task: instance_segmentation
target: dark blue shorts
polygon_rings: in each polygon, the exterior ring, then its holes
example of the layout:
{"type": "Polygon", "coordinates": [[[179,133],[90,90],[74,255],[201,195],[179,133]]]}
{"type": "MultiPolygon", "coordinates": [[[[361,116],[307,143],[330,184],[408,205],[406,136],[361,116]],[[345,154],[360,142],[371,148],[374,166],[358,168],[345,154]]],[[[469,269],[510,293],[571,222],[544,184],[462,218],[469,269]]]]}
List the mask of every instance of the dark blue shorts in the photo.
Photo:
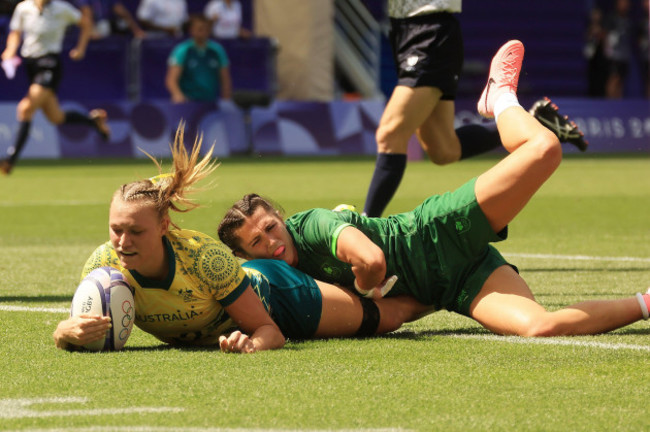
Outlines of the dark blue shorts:
{"type": "Polygon", "coordinates": [[[463,64],[464,54],[462,34],[459,22],[453,14],[444,12],[399,19],[391,18],[391,30],[389,35],[398,77],[398,85],[410,87],[435,87],[442,90],[442,100],[455,100],[459,77],[463,64]]]}

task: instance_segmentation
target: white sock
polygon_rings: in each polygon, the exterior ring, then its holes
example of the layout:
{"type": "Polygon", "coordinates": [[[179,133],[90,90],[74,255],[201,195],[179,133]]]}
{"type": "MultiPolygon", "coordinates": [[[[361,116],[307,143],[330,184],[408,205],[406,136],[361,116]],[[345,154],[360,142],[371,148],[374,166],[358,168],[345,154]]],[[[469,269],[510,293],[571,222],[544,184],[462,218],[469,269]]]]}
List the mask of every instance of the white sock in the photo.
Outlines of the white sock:
{"type": "Polygon", "coordinates": [[[497,120],[499,115],[508,108],[515,106],[521,107],[516,94],[507,92],[506,92],[499,96],[495,103],[494,107],[494,111],[495,121],[497,120]]]}

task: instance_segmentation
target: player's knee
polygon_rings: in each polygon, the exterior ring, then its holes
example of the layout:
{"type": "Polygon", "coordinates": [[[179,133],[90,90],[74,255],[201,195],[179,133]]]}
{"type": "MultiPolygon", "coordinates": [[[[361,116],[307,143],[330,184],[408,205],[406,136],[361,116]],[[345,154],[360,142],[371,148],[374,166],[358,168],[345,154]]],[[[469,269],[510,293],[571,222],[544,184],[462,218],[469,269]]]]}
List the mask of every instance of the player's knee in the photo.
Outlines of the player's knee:
{"type": "Polygon", "coordinates": [[[561,144],[559,140],[555,134],[549,130],[545,130],[538,138],[540,142],[539,146],[542,152],[544,159],[551,162],[555,162],[558,164],[560,163],[562,156],[562,151],[561,144]]]}
{"type": "Polygon", "coordinates": [[[17,106],[16,114],[19,121],[30,120],[32,116],[35,111],[35,108],[31,102],[27,99],[22,99],[17,106]]]}
{"type": "Polygon", "coordinates": [[[547,313],[529,321],[521,336],[528,337],[548,337],[559,336],[565,334],[562,328],[558,325],[557,321],[553,319],[551,313],[547,313]]]}
{"type": "Polygon", "coordinates": [[[536,153],[536,158],[539,163],[554,169],[561,163],[562,157],[562,150],[560,142],[554,134],[550,131],[546,131],[538,135],[530,140],[529,147],[535,149],[536,153]]]}
{"type": "Polygon", "coordinates": [[[412,132],[410,134],[402,129],[395,121],[391,123],[381,123],[376,132],[375,136],[377,144],[377,148],[380,153],[389,153],[405,151],[412,132]]]}

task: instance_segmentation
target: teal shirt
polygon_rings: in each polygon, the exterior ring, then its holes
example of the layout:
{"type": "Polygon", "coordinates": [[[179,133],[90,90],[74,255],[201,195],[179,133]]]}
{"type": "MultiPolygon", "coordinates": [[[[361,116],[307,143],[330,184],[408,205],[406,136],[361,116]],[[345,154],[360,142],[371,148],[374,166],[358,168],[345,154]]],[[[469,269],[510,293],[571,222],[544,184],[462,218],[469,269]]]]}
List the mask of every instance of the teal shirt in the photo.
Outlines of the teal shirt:
{"type": "Polygon", "coordinates": [[[224,48],[216,42],[209,40],[204,48],[198,47],[192,39],[180,43],[174,48],[168,60],[169,66],[182,66],[182,72],[179,82],[179,86],[186,98],[193,101],[213,102],[219,99],[221,86],[221,69],[229,66],[229,60],[224,48]]]}
{"type": "Polygon", "coordinates": [[[313,278],[293,268],[283,261],[266,259],[247,261],[242,267],[249,277],[253,288],[286,338],[305,339],[313,337],[319,325],[322,312],[322,297],[319,287],[313,278]]]}

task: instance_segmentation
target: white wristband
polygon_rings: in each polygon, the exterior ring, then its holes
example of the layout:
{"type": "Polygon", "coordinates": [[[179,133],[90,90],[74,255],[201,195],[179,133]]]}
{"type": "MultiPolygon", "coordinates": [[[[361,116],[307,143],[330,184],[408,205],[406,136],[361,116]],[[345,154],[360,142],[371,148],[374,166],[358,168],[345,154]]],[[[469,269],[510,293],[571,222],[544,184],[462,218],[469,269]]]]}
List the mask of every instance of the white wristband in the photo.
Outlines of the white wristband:
{"type": "Polygon", "coordinates": [[[385,284],[381,287],[381,297],[384,297],[392,288],[396,282],[398,278],[396,275],[392,276],[386,280],[385,284]]]}
{"type": "Polygon", "coordinates": [[[370,290],[365,290],[359,287],[356,277],[354,280],[354,286],[358,293],[365,297],[366,296],[372,291],[370,290]]]}
{"type": "Polygon", "coordinates": [[[644,320],[648,320],[649,316],[650,318],[650,313],[647,306],[642,294],[640,293],[636,293],[636,296],[638,301],[640,305],[644,320]]]}

